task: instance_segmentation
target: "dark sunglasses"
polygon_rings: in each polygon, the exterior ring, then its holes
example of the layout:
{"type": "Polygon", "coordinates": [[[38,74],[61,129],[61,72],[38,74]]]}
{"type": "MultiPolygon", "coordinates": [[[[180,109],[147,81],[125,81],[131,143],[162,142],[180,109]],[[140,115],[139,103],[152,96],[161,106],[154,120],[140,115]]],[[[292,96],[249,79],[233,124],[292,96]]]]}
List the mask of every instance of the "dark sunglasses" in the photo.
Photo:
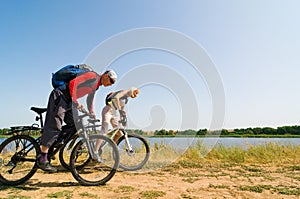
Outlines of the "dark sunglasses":
{"type": "Polygon", "coordinates": [[[114,78],[113,80],[110,76],[108,76],[111,84],[114,84],[115,82],[114,78]]]}

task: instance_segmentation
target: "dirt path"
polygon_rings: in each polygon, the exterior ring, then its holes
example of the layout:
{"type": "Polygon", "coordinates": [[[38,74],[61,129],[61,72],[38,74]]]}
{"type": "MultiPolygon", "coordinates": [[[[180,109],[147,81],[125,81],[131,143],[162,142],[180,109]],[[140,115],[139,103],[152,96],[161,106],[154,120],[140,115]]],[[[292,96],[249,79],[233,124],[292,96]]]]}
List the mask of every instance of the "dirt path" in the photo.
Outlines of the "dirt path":
{"type": "Polygon", "coordinates": [[[73,178],[69,172],[64,172],[52,174],[47,174],[40,171],[33,176],[31,180],[24,184],[16,187],[11,187],[1,186],[0,193],[0,198],[98,198],[171,198],[187,198],[191,199],[198,198],[270,198],[274,199],[281,198],[300,198],[300,171],[299,167],[286,165],[281,167],[245,165],[227,165],[221,164],[217,165],[207,164],[197,168],[169,167],[163,170],[158,170],[147,173],[137,173],[119,172],[105,186],[91,187],[80,186],[73,178]]]}

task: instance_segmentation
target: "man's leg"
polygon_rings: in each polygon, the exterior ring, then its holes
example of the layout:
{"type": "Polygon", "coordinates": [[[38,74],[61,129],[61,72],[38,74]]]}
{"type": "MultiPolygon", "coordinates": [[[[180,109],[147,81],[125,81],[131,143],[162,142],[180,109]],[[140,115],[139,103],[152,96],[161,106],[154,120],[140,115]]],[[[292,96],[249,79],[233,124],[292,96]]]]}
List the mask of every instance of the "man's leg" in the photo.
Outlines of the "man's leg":
{"type": "MultiPolygon", "coordinates": [[[[110,123],[113,128],[114,129],[118,127],[119,126],[119,122],[117,120],[116,111],[115,109],[111,109],[110,112],[111,116],[110,121],[110,123]]],[[[119,129],[118,132],[113,131],[114,134],[115,132],[114,138],[113,136],[113,141],[116,143],[123,134],[122,133],[119,129]]]]}
{"type": "Polygon", "coordinates": [[[62,126],[62,121],[63,121],[67,104],[62,95],[61,91],[57,90],[53,90],[50,95],[48,104],[47,111],[44,128],[44,131],[41,138],[41,155],[38,160],[38,165],[41,169],[46,171],[55,172],[57,169],[51,166],[48,160],[48,152],[49,148],[54,142],[57,138],[59,133],[60,133],[62,126]]]}
{"type": "MultiPolygon", "coordinates": [[[[113,128],[119,127],[117,126],[119,125],[115,114],[114,114],[111,119],[110,122],[113,128]]],[[[116,144],[117,142],[122,135],[123,135],[121,131],[119,129],[118,131],[113,138],[113,140],[116,144]]]]}
{"type": "Polygon", "coordinates": [[[72,105],[72,102],[70,102],[67,107],[66,110],[65,114],[64,121],[66,124],[62,130],[66,132],[62,132],[64,133],[70,133],[72,134],[77,132],[77,127],[75,123],[77,122],[78,118],[78,111],[76,107],[72,105]]]}

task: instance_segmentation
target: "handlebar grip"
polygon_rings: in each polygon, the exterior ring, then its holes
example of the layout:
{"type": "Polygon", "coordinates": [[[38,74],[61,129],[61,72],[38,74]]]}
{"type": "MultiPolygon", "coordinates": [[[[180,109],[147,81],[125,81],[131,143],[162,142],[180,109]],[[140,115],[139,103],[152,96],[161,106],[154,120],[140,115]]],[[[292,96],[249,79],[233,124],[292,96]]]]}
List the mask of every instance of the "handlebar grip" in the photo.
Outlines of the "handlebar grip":
{"type": "Polygon", "coordinates": [[[88,115],[90,115],[88,111],[86,109],[82,108],[83,109],[78,109],[79,111],[88,115]]]}
{"type": "Polygon", "coordinates": [[[100,119],[88,119],[88,122],[91,123],[95,123],[100,122],[100,119]]]}
{"type": "Polygon", "coordinates": [[[93,120],[95,120],[93,115],[89,113],[86,109],[82,108],[83,109],[78,109],[79,113],[80,112],[85,114],[78,117],[80,118],[83,118],[87,116],[93,120]]]}
{"type": "Polygon", "coordinates": [[[126,116],[122,116],[122,118],[123,119],[119,120],[119,123],[123,124],[122,125],[127,123],[127,117],[126,116]]]}

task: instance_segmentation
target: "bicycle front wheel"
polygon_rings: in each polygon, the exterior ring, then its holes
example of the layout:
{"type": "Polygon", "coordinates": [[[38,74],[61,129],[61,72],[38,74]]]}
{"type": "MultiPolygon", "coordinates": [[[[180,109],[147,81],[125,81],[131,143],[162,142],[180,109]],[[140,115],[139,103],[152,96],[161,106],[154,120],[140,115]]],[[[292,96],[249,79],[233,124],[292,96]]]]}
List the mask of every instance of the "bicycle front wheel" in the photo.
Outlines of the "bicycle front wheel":
{"type": "Polygon", "coordinates": [[[35,173],[37,169],[36,163],[37,155],[40,154],[40,148],[38,144],[35,139],[27,135],[18,135],[9,138],[4,141],[0,146],[0,183],[7,185],[18,185],[23,183],[31,178],[35,173]]]}
{"type": "Polygon", "coordinates": [[[129,133],[127,133],[128,137],[128,144],[125,138],[125,136],[122,136],[117,142],[119,152],[120,156],[120,163],[119,167],[127,171],[133,171],[141,169],[146,163],[148,161],[150,154],[150,149],[149,145],[145,139],[141,136],[135,134],[129,133]]]}
{"type": "Polygon", "coordinates": [[[98,158],[93,160],[91,153],[88,148],[86,140],[80,140],[75,146],[71,154],[70,161],[70,167],[73,177],[82,185],[91,186],[95,186],[102,185],[109,181],[113,177],[116,172],[118,168],[120,159],[118,150],[116,144],[112,140],[105,136],[101,135],[90,135],[88,141],[90,146],[93,148],[96,146],[96,142],[101,142],[101,147],[98,151],[98,158]]]}

